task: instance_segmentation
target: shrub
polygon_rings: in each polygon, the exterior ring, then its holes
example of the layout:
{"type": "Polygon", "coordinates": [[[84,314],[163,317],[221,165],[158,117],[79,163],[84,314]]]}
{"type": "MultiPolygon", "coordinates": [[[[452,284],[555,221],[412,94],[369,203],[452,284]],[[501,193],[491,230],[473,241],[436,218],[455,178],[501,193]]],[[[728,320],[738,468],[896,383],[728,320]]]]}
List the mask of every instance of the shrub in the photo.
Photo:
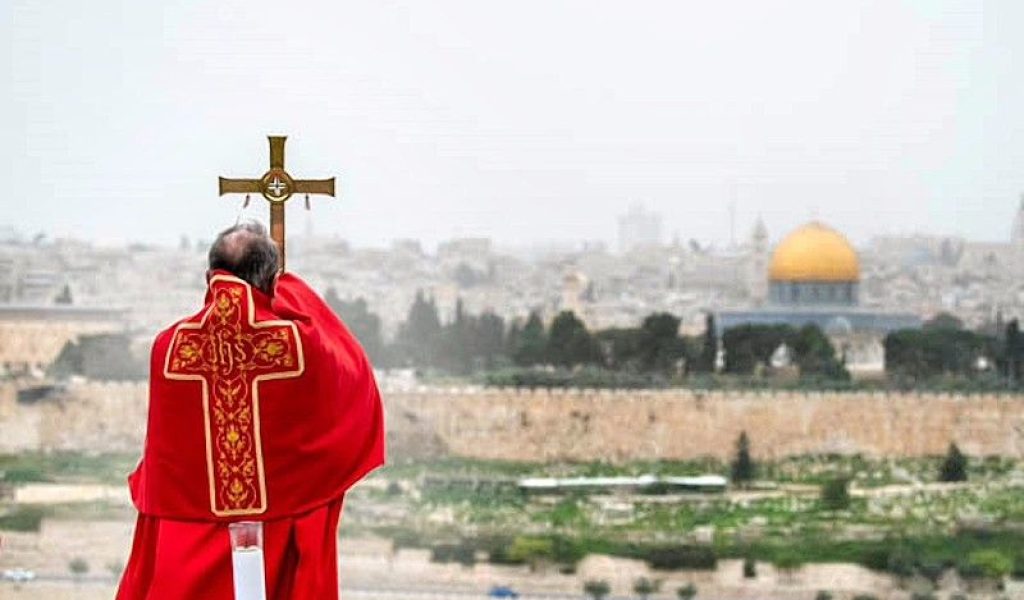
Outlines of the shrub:
{"type": "Polygon", "coordinates": [[[913,575],[915,571],[916,560],[912,552],[906,548],[899,547],[892,550],[888,555],[885,570],[898,577],[909,577],[913,575]]]}
{"type": "Polygon", "coordinates": [[[968,554],[966,566],[966,573],[962,571],[961,574],[966,577],[982,577],[994,579],[1000,579],[1010,574],[1013,569],[1013,560],[998,550],[978,550],[968,554]]]}
{"type": "Polygon", "coordinates": [[[931,592],[916,592],[911,594],[911,600],[937,600],[937,596],[931,592]]]}
{"type": "Polygon", "coordinates": [[[584,594],[596,600],[601,600],[610,594],[610,586],[606,580],[589,580],[583,583],[584,594]]]}
{"type": "Polygon", "coordinates": [[[717,565],[717,559],[713,547],[701,546],[657,546],[643,551],[643,557],[652,569],[661,570],[671,570],[687,568],[709,570],[714,569],[717,565]]]}
{"type": "Polygon", "coordinates": [[[930,561],[920,562],[917,568],[918,573],[929,581],[934,585],[937,585],[945,570],[945,565],[940,562],[930,561]]]}
{"type": "Polygon", "coordinates": [[[749,579],[753,579],[757,577],[756,561],[752,558],[749,557],[744,560],[743,565],[743,577],[749,579]]]}
{"type": "Polygon", "coordinates": [[[471,566],[475,564],[475,550],[472,545],[464,542],[459,543],[445,544],[437,544],[431,548],[431,561],[441,563],[457,563],[467,566],[471,566]]]}
{"type": "Polygon", "coordinates": [[[821,501],[824,508],[833,511],[843,510],[849,507],[850,503],[850,497],[848,489],[849,480],[845,478],[836,478],[830,480],[823,484],[821,491],[821,501]]]}
{"type": "Polygon", "coordinates": [[[71,573],[77,577],[89,572],[89,565],[83,558],[77,557],[68,562],[68,568],[71,573]]]}
{"type": "Polygon", "coordinates": [[[508,551],[508,558],[514,562],[527,563],[534,569],[540,562],[554,559],[554,544],[551,539],[527,537],[521,536],[514,539],[508,551]]]}
{"type": "Polygon", "coordinates": [[[967,480],[967,458],[961,452],[955,443],[951,443],[946,456],[941,466],[939,476],[939,480],[945,482],[962,482],[967,480]]]}
{"type": "Polygon", "coordinates": [[[24,506],[16,508],[13,512],[0,516],[0,530],[27,532],[39,532],[45,513],[42,508],[35,506],[24,506]]]}
{"type": "Polygon", "coordinates": [[[661,582],[644,577],[640,577],[634,581],[633,588],[634,593],[638,594],[644,600],[649,596],[657,592],[660,587],[660,583],[661,582]]]}
{"type": "Polygon", "coordinates": [[[802,558],[794,551],[784,551],[777,555],[774,561],[775,566],[782,571],[791,572],[799,568],[803,563],[802,558]]]}
{"type": "Polygon", "coordinates": [[[833,594],[827,591],[822,590],[817,592],[815,596],[815,600],[833,600],[833,594]]]}
{"type": "Polygon", "coordinates": [[[676,592],[677,596],[680,600],[691,600],[696,597],[697,593],[697,587],[692,583],[688,583],[687,585],[677,588],[676,592]]]}
{"type": "Polygon", "coordinates": [[[878,600],[877,596],[869,594],[859,594],[854,596],[852,600],[878,600]]]}
{"type": "Polygon", "coordinates": [[[115,578],[119,577],[123,573],[124,569],[124,564],[119,561],[115,560],[107,563],[106,566],[107,571],[115,578]]]}

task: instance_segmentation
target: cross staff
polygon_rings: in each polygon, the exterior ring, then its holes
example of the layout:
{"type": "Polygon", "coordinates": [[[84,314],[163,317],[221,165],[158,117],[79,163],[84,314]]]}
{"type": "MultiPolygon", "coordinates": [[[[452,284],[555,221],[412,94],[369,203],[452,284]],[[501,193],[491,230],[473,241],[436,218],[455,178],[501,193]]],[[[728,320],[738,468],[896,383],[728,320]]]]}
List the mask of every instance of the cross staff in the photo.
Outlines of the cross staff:
{"type": "Polygon", "coordinates": [[[234,193],[261,193],[270,204],[270,223],[271,235],[280,249],[280,268],[284,271],[285,263],[285,202],[295,193],[309,194],[317,194],[335,196],[335,178],[319,180],[295,180],[284,170],[284,151],[286,136],[268,136],[270,147],[270,169],[259,179],[239,179],[219,178],[219,195],[234,193]]]}

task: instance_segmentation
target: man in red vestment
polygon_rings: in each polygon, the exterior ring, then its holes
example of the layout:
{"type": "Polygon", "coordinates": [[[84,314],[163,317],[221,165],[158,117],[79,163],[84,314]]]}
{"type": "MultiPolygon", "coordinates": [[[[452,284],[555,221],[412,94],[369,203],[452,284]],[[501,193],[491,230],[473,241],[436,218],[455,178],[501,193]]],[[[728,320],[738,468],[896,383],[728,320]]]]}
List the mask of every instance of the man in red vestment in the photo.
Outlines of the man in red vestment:
{"type": "Polygon", "coordinates": [[[261,225],[244,223],[224,231],[210,249],[207,293],[204,308],[157,335],[152,351],[148,427],[143,457],[128,483],[139,513],[131,556],[119,587],[117,600],[231,600],[234,596],[228,523],[239,521],[263,522],[267,600],[326,600],[338,598],[336,544],[339,519],[346,490],[384,461],[382,406],[370,365],[354,337],[321,298],[294,274],[278,274],[278,250],[261,225]]]}

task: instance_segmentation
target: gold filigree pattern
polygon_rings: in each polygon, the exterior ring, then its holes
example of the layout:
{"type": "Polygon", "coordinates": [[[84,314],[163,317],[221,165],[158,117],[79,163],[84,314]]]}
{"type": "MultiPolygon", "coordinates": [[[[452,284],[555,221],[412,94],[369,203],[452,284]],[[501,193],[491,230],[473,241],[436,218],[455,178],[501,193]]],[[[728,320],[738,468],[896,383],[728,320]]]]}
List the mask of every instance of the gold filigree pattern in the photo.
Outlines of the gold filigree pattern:
{"type": "Polygon", "coordinates": [[[251,289],[244,281],[233,277],[217,275],[211,281],[213,301],[199,323],[184,323],[177,328],[170,345],[164,371],[168,378],[202,381],[208,475],[210,488],[211,511],[218,516],[257,514],[266,512],[267,504],[259,421],[259,381],[295,377],[304,372],[304,361],[300,339],[295,325],[287,321],[270,321],[256,322],[251,289]]]}

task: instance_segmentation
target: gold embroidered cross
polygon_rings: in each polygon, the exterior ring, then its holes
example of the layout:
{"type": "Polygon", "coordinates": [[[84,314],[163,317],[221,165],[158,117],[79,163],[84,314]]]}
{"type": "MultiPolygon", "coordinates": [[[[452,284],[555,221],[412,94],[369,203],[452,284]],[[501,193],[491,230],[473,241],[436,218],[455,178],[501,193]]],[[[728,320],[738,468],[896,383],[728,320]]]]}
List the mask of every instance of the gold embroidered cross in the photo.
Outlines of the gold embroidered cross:
{"type": "Polygon", "coordinates": [[[175,331],[165,360],[164,374],[167,379],[200,381],[204,415],[206,452],[211,512],[218,516],[229,516],[263,514],[267,509],[267,494],[260,424],[260,381],[300,377],[305,365],[301,341],[296,325],[288,321],[257,321],[251,287],[233,276],[215,275],[209,285],[214,300],[199,321],[181,323],[175,331]]]}

